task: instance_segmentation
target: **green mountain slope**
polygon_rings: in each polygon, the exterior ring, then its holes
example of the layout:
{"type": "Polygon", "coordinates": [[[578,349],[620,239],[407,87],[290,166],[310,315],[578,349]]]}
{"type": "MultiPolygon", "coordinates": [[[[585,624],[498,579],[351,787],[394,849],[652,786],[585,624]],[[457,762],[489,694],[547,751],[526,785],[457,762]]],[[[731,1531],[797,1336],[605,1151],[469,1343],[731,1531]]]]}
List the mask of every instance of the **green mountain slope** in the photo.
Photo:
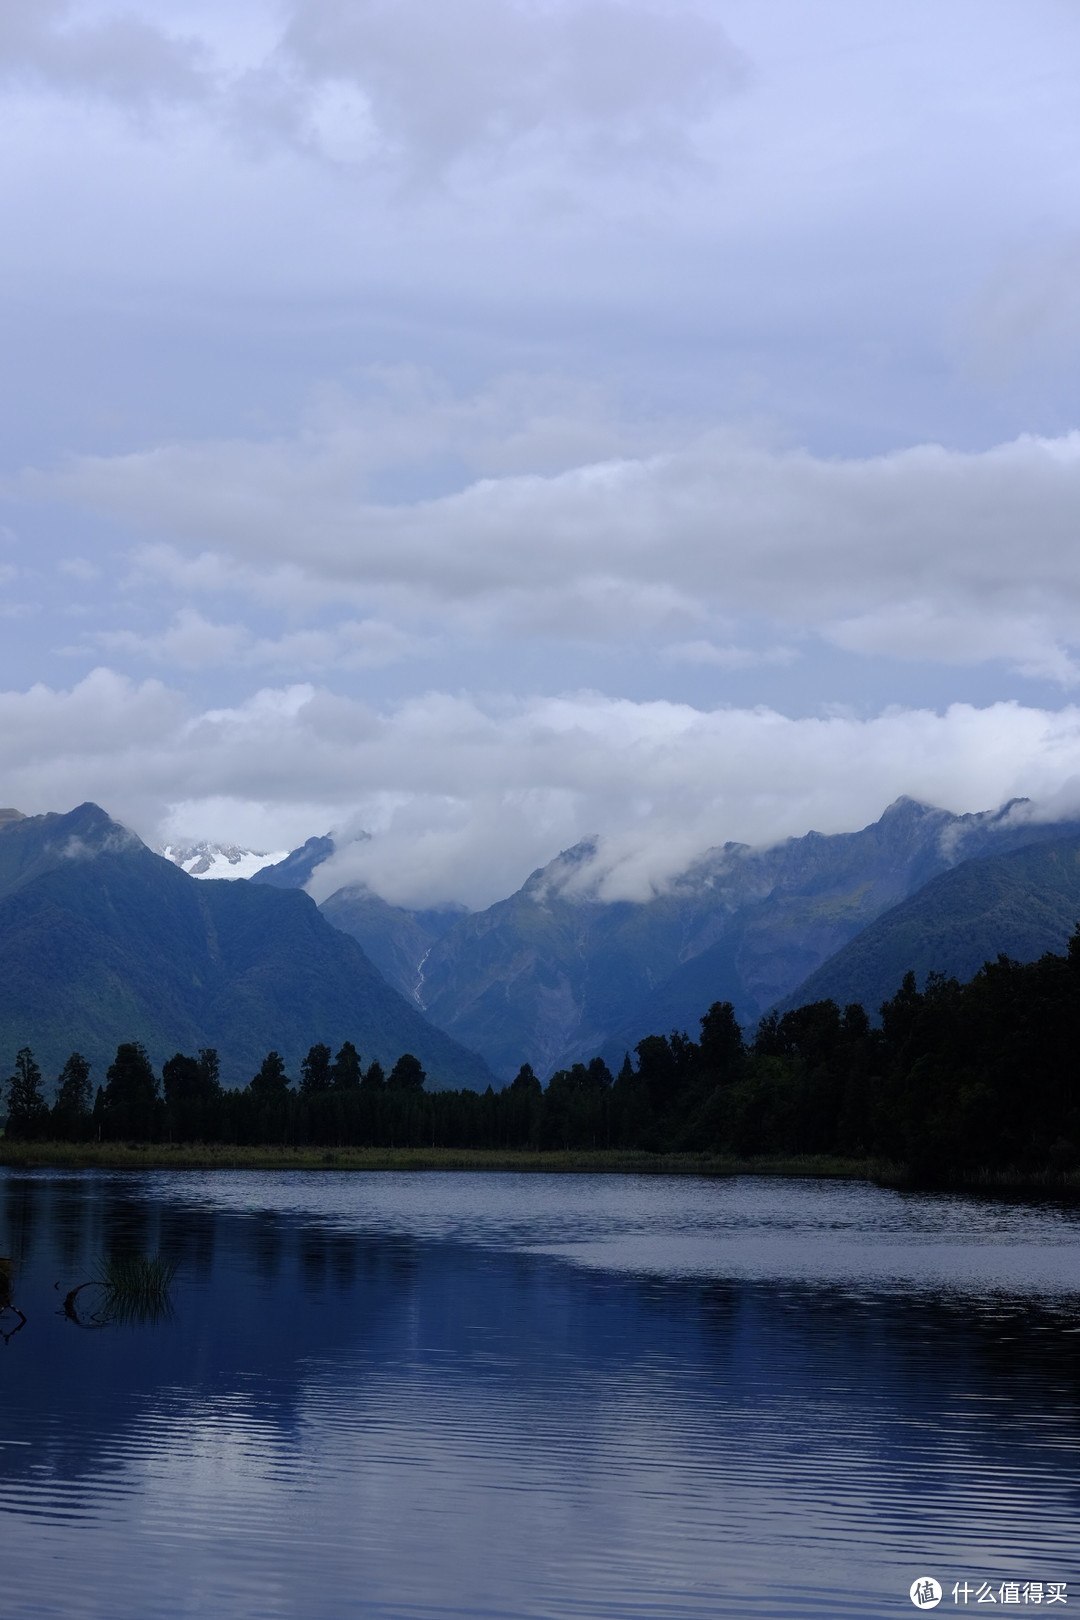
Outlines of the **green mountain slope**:
{"type": "Polygon", "coordinates": [[[914,971],[920,985],[929,972],[942,972],[967,982],[984,962],[1003,954],[1021,962],[1034,961],[1047,952],[1062,953],[1080,917],[1080,836],[970,860],[932,880],[915,894],[883,915],[799,984],[783,1005],[794,1006],[831,997],[841,1005],[858,1001],[874,1014],[883,1001],[894,995],[907,971],[914,971]]]}
{"type": "Polygon", "coordinates": [[[270,1048],[280,1050],[294,1076],[304,1051],[315,1041],[355,1041],[365,1060],[392,1062],[406,1049],[421,1059],[432,1086],[488,1085],[492,1076],[483,1061],[438,1030],[384,981],[357,943],[328,924],[309,897],[294,889],[190,878],[90,804],[63,816],[36,817],[0,826],[0,1054],[30,1044],[47,1075],[76,1047],[92,1059],[99,1080],[121,1040],[142,1040],[156,1064],[178,1049],[219,1048],[225,1084],[245,1084],[270,1048]]]}

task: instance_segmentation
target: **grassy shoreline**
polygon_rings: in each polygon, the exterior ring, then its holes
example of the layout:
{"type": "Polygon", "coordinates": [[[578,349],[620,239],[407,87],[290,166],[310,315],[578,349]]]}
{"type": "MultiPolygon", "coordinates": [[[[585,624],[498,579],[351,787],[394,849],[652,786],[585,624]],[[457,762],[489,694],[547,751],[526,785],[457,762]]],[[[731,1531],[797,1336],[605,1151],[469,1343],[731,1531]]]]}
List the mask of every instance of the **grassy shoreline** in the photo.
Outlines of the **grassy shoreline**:
{"type": "MultiPolygon", "coordinates": [[[[878,1160],[821,1155],[754,1156],[750,1157],[697,1153],[654,1153],[620,1149],[564,1150],[405,1148],[401,1149],[266,1145],[31,1142],[0,1141],[0,1168],[29,1169],[189,1170],[394,1171],[509,1171],[535,1173],[689,1175],[719,1178],[737,1176],[860,1180],[895,1188],[915,1185],[907,1167],[878,1160]]],[[[977,1171],[938,1186],[940,1190],[1080,1198],[1080,1173],[1005,1171],[977,1171]]]]}
{"type": "Polygon", "coordinates": [[[196,1143],[176,1144],[36,1142],[0,1142],[0,1167],[18,1168],[182,1169],[335,1170],[366,1171],[405,1170],[464,1171],[482,1170],[557,1173],[675,1174],[722,1176],[754,1174],[870,1179],[897,1169],[872,1161],[823,1156],[760,1157],[743,1159],[728,1155],[684,1153],[663,1154],[629,1150],[558,1150],[406,1148],[401,1149],[309,1146],[237,1146],[196,1143]]]}

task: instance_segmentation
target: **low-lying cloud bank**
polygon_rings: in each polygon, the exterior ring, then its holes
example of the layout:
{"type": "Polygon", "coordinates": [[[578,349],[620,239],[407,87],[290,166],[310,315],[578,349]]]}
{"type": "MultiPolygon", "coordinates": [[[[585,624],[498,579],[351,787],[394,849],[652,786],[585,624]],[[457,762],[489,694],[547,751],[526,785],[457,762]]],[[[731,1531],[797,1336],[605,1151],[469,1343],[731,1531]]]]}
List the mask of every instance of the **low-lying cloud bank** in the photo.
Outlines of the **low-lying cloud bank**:
{"type": "Polygon", "coordinates": [[[346,881],[365,881],[393,902],[416,904],[456,900],[480,907],[510,892],[536,867],[585,835],[601,835],[594,876],[606,898],[641,897],[667,882],[705,848],[731,839],[761,845],[814,828],[828,833],[864,825],[904,792],[956,811],[987,808],[1017,796],[1031,797],[1041,815],[1061,815],[1080,806],[1080,706],[1050,711],[1009,703],[935,711],[891,709],[866,720],[845,714],[793,719],[767,709],[700,708],[669,702],[632,702],[587,692],[555,697],[488,699],[433,692],[381,710],[309,685],[261,690],[237,707],[197,711],[159,680],[137,684],[101,668],[67,692],[43,687],[0,694],[0,761],[6,801],[27,812],[62,809],[92,797],[151,842],[217,838],[273,849],[334,828],[343,848],[321,877],[317,898],[346,881]]]}
{"type": "Polygon", "coordinates": [[[540,636],[613,643],[646,638],[676,660],[730,662],[732,631],[743,620],[772,626],[779,640],[773,659],[793,657],[788,638],[817,636],[848,651],[957,665],[1003,660],[1023,674],[1074,684],[1080,675],[1072,650],[1080,645],[1080,432],[1052,440],[1028,436],[976,453],[927,444],[868,458],[827,458],[721,431],[654,453],[630,453],[542,472],[502,468],[468,412],[448,413],[444,448],[461,456],[463,487],[446,495],[391,504],[378,500],[369,415],[342,413],[292,441],[182,444],[111,458],[82,457],[58,473],[28,475],[22,488],[120,519],[135,533],[140,567],[178,594],[214,597],[227,590],[311,606],[328,603],[398,630],[393,655],[427,645],[419,631],[475,639],[540,636]]]}

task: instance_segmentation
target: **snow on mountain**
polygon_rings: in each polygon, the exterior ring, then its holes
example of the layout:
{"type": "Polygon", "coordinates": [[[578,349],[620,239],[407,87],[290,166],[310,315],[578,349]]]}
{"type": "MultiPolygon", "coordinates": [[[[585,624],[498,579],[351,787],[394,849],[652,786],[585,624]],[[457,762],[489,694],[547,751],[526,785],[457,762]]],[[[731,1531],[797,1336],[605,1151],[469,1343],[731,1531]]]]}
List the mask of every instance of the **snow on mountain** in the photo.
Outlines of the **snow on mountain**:
{"type": "Polygon", "coordinates": [[[243,849],[235,845],[223,845],[204,842],[189,846],[166,846],[160,853],[193,877],[212,879],[247,879],[265,867],[283,860],[287,852],[261,852],[243,849]]]}

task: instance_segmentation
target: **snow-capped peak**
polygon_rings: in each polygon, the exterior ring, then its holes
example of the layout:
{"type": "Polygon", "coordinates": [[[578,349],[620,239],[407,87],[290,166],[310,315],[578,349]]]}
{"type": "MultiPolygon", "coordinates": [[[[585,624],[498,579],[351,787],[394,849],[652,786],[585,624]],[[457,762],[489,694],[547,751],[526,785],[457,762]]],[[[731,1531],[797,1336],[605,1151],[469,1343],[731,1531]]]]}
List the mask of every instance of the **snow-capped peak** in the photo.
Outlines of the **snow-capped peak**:
{"type": "Polygon", "coordinates": [[[193,877],[212,879],[247,879],[265,867],[283,860],[288,852],[261,852],[241,848],[235,845],[225,845],[203,842],[190,846],[165,846],[160,853],[193,877]]]}

